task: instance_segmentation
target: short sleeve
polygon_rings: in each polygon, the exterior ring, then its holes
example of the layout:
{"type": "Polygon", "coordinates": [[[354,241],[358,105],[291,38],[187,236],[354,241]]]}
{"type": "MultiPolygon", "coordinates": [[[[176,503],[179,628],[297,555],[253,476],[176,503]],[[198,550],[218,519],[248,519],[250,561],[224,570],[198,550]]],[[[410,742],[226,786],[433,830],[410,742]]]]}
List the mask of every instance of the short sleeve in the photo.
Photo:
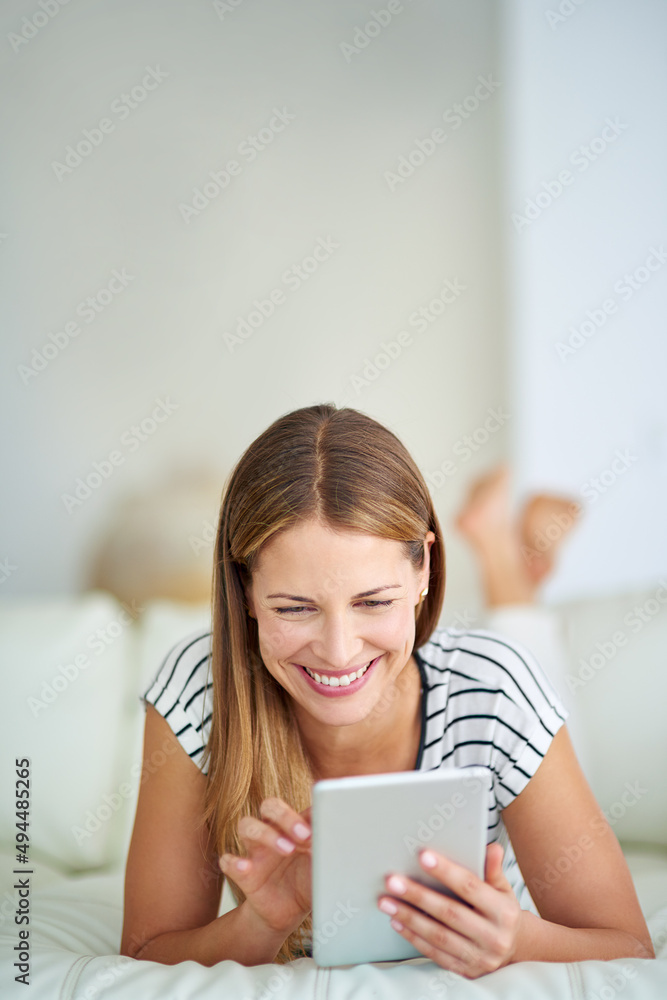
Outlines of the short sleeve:
{"type": "Polygon", "coordinates": [[[169,651],[148,690],[141,696],[141,700],[152,704],[165,719],[186,752],[203,773],[207,774],[207,768],[202,765],[202,756],[209,736],[212,707],[212,681],[210,673],[211,645],[211,632],[201,630],[187,636],[169,651]]]}
{"type": "Polygon", "coordinates": [[[503,754],[499,754],[494,770],[496,798],[501,809],[506,808],[523,790],[536,772],[548,750],[555,735],[570,715],[556,690],[533,654],[516,640],[506,639],[498,634],[486,633],[498,647],[504,647],[497,659],[502,666],[502,685],[503,697],[498,700],[498,729],[502,731],[503,754]]]}

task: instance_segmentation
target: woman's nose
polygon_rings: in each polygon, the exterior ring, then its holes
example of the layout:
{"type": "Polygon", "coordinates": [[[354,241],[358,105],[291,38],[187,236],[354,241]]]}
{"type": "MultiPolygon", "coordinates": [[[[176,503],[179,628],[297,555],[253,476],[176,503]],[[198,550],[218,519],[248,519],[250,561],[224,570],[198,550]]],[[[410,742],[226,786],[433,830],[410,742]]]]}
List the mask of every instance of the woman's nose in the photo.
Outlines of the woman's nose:
{"type": "Polygon", "coordinates": [[[319,636],[314,640],[312,647],[314,654],[319,658],[321,667],[336,671],[341,671],[348,668],[363,666],[362,660],[365,655],[365,642],[351,626],[335,618],[329,618],[326,622],[322,622],[319,636]]]}

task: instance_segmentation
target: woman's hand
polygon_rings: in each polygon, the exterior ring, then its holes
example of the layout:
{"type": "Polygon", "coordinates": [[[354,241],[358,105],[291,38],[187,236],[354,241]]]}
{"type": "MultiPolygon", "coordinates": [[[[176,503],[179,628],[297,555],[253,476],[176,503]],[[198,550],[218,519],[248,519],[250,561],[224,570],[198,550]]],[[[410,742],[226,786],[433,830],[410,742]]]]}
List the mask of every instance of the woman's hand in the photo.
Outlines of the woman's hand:
{"type": "Polygon", "coordinates": [[[510,963],[516,950],[521,914],[519,903],[502,870],[503,848],[497,842],[487,846],[485,880],[481,880],[468,870],[430,849],[419,852],[423,869],[468,903],[472,908],[401,875],[387,876],[386,884],[389,894],[378,898],[379,908],[388,913],[382,903],[388,903],[396,908],[390,924],[420,952],[440,966],[470,979],[479,977],[510,963]],[[429,857],[435,862],[434,866],[428,865],[429,857]]]}
{"type": "Polygon", "coordinates": [[[269,929],[284,934],[285,938],[298,927],[312,909],[311,864],[311,807],[299,814],[277,796],[264,799],[260,806],[261,820],[245,815],[238,823],[238,833],[249,855],[244,859],[232,854],[223,854],[219,860],[221,870],[232,878],[245,893],[247,904],[269,929]]]}

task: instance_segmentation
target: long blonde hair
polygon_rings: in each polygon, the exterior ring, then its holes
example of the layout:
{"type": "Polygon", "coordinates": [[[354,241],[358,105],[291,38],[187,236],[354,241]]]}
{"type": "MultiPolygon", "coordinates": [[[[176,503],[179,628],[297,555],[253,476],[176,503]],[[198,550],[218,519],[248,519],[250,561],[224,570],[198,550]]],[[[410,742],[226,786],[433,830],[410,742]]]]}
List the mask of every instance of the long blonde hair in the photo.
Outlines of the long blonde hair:
{"type": "MultiPolygon", "coordinates": [[[[418,608],[414,649],[424,644],[437,626],[444,596],[445,560],[441,531],[424,478],[403,444],[390,430],[359,410],[321,404],[297,409],[277,419],[245,451],[228,478],[222,500],[214,555],[212,609],[212,670],[213,702],[210,734],[204,758],[209,763],[204,818],[217,853],[245,854],[236,827],[244,814],[260,818],[259,805],[268,796],[280,797],[300,813],[310,805],[313,773],[292,709],[290,696],[263,665],[259,651],[257,620],[248,614],[244,586],[249,586],[260,549],[269,539],[305,520],[317,520],[335,530],[353,530],[404,543],[404,553],[416,572],[423,568],[425,535],[432,530],[436,537],[431,547],[428,593],[418,608]]],[[[281,964],[303,956],[303,934],[313,930],[310,914],[283,944],[275,960],[281,964]]],[[[239,886],[226,875],[238,905],[246,898],[239,886]]]]}

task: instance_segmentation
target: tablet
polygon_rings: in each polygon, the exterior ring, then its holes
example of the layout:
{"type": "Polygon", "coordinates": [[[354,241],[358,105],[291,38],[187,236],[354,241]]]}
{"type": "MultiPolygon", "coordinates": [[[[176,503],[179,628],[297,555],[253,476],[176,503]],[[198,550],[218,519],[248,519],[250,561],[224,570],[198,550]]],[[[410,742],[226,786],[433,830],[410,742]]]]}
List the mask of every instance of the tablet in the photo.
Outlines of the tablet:
{"type": "Polygon", "coordinates": [[[390,926],[390,917],[377,908],[378,897],[386,893],[385,876],[392,872],[401,873],[447,895],[457,897],[420,866],[418,852],[427,845],[484,878],[491,771],[482,765],[463,768],[394,772],[321,780],[313,784],[312,812],[312,956],[317,965],[323,967],[424,957],[415,947],[390,926]]]}

